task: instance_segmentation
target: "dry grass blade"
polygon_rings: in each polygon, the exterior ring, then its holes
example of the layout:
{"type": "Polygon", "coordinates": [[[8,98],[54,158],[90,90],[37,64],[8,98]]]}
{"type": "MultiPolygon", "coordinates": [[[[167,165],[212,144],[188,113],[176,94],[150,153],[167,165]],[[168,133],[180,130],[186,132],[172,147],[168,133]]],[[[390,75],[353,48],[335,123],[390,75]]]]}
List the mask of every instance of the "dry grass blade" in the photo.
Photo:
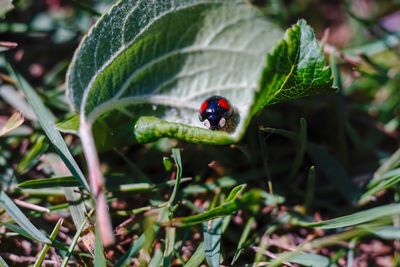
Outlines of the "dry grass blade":
{"type": "Polygon", "coordinates": [[[24,121],[24,118],[22,114],[18,112],[17,112],[13,114],[1,128],[0,131],[0,137],[12,131],[22,125],[24,121]]]}

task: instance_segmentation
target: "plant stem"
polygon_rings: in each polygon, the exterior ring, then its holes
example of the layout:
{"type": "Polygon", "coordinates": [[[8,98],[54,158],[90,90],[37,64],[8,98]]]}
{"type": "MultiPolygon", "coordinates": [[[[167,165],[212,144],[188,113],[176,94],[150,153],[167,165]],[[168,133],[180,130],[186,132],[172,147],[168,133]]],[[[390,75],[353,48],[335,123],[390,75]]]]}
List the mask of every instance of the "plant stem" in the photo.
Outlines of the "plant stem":
{"type": "Polygon", "coordinates": [[[104,184],[104,178],[101,171],[100,164],[92,134],[91,126],[87,124],[84,120],[81,120],[80,132],[80,136],[82,143],[83,149],[88,166],[90,183],[92,190],[94,196],[96,201],[96,221],[99,227],[101,234],[102,242],[105,247],[112,245],[114,242],[114,236],[112,232],[112,226],[105,195],[104,184]]]}

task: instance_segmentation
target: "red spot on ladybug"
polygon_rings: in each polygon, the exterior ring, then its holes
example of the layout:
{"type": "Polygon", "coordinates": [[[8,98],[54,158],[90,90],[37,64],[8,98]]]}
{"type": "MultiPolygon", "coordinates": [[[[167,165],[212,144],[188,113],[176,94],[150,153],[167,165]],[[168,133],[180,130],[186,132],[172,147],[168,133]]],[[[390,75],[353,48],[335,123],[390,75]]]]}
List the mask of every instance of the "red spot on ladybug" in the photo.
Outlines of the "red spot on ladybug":
{"type": "Polygon", "coordinates": [[[204,123],[206,127],[212,130],[218,130],[225,127],[228,119],[232,116],[233,112],[231,105],[227,99],[220,96],[213,96],[208,98],[204,101],[200,107],[199,112],[199,120],[204,123]]]}
{"type": "Polygon", "coordinates": [[[201,106],[200,109],[200,113],[203,113],[206,109],[208,105],[207,101],[204,101],[201,106]]]}
{"type": "Polygon", "coordinates": [[[227,100],[223,98],[220,98],[218,101],[218,105],[223,108],[227,110],[231,109],[230,108],[230,106],[227,100]]]}

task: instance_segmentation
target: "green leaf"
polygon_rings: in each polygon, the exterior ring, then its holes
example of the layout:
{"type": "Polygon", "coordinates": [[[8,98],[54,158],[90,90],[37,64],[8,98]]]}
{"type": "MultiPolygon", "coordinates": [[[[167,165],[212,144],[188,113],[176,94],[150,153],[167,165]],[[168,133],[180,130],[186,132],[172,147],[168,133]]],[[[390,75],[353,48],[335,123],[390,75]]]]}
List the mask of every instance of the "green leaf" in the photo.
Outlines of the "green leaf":
{"type": "Polygon", "coordinates": [[[77,134],[78,134],[79,128],[79,116],[77,115],[75,115],[63,121],[57,123],[56,126],[58,130],[64,133],[77,134]]]}
{"type": "Polygon", "coordinates": [[[323,52],[315,38],[313,30],[307,24],[304,20],[301,20],[286,32],[285,36],[268,56],[266,66],[263,72],[260,84],[260,89],[256,99],[256,103],[253,107],[253,112],[257,112],[263,107],[275,103],[298,98],[314,94],[319,92],[331,90],[332,82],[330,67],[325,66],[323,52]]]}
{"type": "Polygon", "coordinates": [[[16,81],[18,86],[24,92],[25,96],[30,104],[34,110],[38,118],[41,125],[47,136],[56,149],[58,153],[65,163],[71,172],[82,184],[90,193],[90,189],[86,180],[78,165],[71,154],[60,133],[56,128],[55,124],[54,117],[48,109],[44,105],[40,98],[35,91],[31,86],[20,74],[16,72],[8,65],[8,70],[12,78],[16,81]]]}
{"type": "Polygon", "coordinates": [[[230,196],[232,197],[226,199],[225,201],[218,206],[210,209],[202,213],[186,217],[181,217],[175,218],[169,221],[163,222],[164,225],[169,226],[184,227],[197,224],[217,218],[226,216],[231,214],[241,209],[245,209],[252,210],[256,209],[261,202],[262,198],[262,190],[254,189],[245,193],[241,197],[240,194],[243,189],[245,185],[240,185],[232,189],[230,196]]]}
{"type": "Polygon", "coordinates": [[[75,177],[71,176],[64,176],[66,177],[46,178],[42,178],[38,179],[30,180],[23,182],[18,185],[19,188],[23,188],[38,189],[42,188],[63,187],[77,187],[82,185],[77,181],[75,177]]]}
{"type": "Polygon", "coordinates": [[[17,167],[17,171],[21,174],[25,173],[27,171],[33,166],[36,164],[39,159],[41,155],[47,151],[49,145],[48,144],[45,136],[41,135],[37,139],[35,143],[31,149],[26,153],[25,153],[17,167]]]}
{"type": "MultiPolygon", "coordinates": [[[[140,0],[118,1],[109,12],[102,17],[90,31],[76,52],[67,75],[68,95],[75,109],[80,115],[80,124],[84,123],[93,127],[97,147],[109,147],[135,142],[146,143],[165,136],[197,143],[226,144],[238,141],[243,135],[252,116],[266,105],[323,91],[331,86],[330,70],[324,66],[323,54],[311,28],[303,20],[292,27],[271,54],[267,56],[282,35],[280,29],[266,18],[260,9],[243,0],[199,0],[165,1],[161,4],[140,0]],[[198,119],[198,110],[203,100],[215,94],[228,98],[235,110],[226,131],[212,131],[205,128],[198,119]]],[[[70,127],[76,129],[76,121],[71,121],[70,127]]],[[[69,125],[63,124],[65,130],[69,125]]]]}
{"type": "Polygon", "coordinates": [[[3,190],[0,190],[0,205],[13,219],[23,230],[27,232],[29,236],[38,241],[43,243],[50,244],[51,244],[51,240],[49,239],[33,225],[20,209],[14,203],[7,195],[3,190]]]}
{"type": "MultiPolygon", "coordinates": [[[[306,253],[302,252],[294,256],[290,259],[290,262],[302,265],[302,266],[317,267],[326,267],[330,266],[330,262],[328,258],[327,257],[316,254],[310,253],[306,253]]],[[[279,256],[284,256],[284,254],[280,254],[279,256]]]]}
{"type": "Polygon", "coordinates": [[[297,221],[293,223],[305,227],[310,227],[324,229],[330,229],[346,227],[352,226],[379,219],[385,217],[396,215],[400,214],[400,204],[389,204],[391,205],[386,205],[362,211],[341,217],[324,221],[318,222],[307,222],[297,221]]]}
{"type": "Polygon", "coordinates": [[[217,218],[203,223],[204,248],[206,261],[210,267],[216,267],[220,266],[220,254],[221,238],[223,218],[217,218]]]}
{"type": "Polygon", "coordinates": [[[224,201],[223,203],[228,203],[233,201],[239,198],[239,197],[245,188],[247,186],[244,184],[237,186],[232,189],[228,196],[224,201]]]}

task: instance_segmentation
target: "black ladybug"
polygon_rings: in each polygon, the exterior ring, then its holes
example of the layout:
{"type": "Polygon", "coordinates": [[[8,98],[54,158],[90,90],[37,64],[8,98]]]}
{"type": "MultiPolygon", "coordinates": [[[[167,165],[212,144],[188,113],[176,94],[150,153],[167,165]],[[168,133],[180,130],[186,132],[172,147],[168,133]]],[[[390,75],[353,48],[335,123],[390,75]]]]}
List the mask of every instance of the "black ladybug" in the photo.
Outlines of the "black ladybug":
{"type": "Polygon", "coordinates": [[[204,101],[201,106],[199,112],[199,120],[204,123],[207,128],[213,130],[217,130],[223,128],[226,124],[228,118],[232,116],[233,112],[232,106],[226,98],[219,96],[211,96],[204,101]]]}

